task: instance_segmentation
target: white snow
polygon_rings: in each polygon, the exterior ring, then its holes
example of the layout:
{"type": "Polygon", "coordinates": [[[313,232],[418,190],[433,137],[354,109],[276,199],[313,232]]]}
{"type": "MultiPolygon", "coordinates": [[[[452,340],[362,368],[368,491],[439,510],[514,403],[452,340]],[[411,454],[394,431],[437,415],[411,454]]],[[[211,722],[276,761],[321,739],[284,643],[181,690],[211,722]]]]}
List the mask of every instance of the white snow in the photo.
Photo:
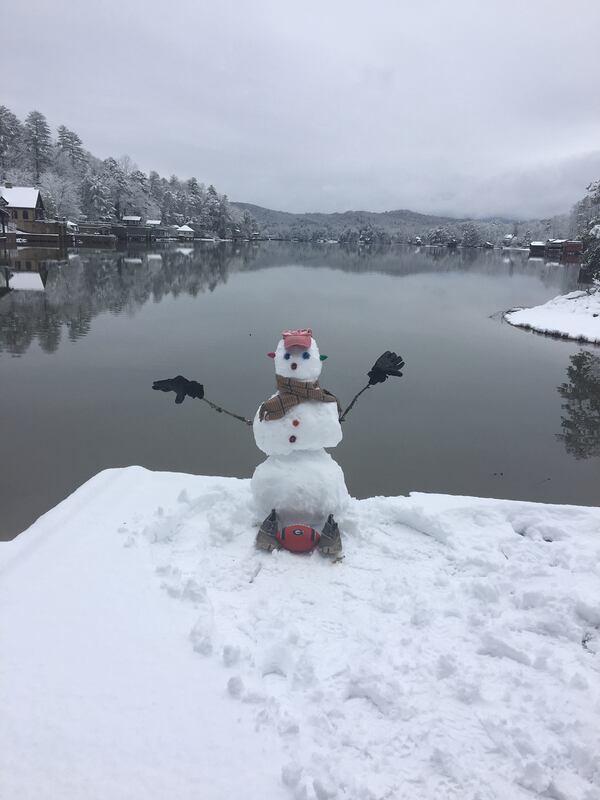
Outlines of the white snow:
{"type": "Polygon", "coordinates": [[[177,228],[178,231],[183,232],[194,232],[193,228],[192,228],[186,224],[177,228]]]}
{"type": "Polygon", "coordinates": [[[597,800],[600,796],[600,509],[418,494],[351,502],[344,529],[346,560],[335,565],[317,555],[255,552],[250,481],[151,472],[135,467],[100,473],[14,541],[0,544],[0,796],[22,800],[164,800],[301,799],[520,800],[597,800]]]}
{"type": "Polygon", "coordinates": [[[542,305],[526,309],[512,310],[504,314],[504,318],[513,325],[530,329],[543,333],[553,335],[600,344],[600,289],[593,292],[577,291],[556,297],[542,305]]]}
{"type": "Polygon", "coordinates": [[[333,514],[341,525],[349,500],[342,469],[329,454],[321,449],[303,450],[288,455],[270,456],[256,468],[251,481],[256,521],[261,522],[275,508],[283,526],[295,523],[309,524],[321,528],[329,514],[333,514]]]}
{"type": "Polygon", "coordinates": [[[309,400],[300,403],[285,414],[281,419],[260,421],[258,409],[253,422],[253,431],[257,447],[268,455],[284,455],[300,450],[313,450],[325,447],[335,447],[342,439],[342,431],[338,416],[338,408],[335,402],[328,403],[309,400]],[[293,436],[293,442],[289,441],[293,436]]]}
{"type": "Polygon", "coordinates": [[[0,194],[8,203],[11,208],[20,208],[35,209],[39,195],[39,190],[33,187],[10,187],[0,186],[0,194]]]}

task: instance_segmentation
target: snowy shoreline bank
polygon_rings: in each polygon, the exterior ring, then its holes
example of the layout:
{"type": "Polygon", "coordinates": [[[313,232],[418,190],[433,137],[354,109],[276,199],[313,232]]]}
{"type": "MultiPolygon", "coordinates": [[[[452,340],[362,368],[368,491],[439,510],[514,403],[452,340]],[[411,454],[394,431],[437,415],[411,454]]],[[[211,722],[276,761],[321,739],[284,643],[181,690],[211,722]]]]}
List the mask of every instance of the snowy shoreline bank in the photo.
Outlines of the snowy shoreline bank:
{"type": "Polygon", "coordinates": [[[593,292],[577,291],[555,297],[544,304],[530,308],[512,309],[504,313],[503,317],[511,325],[558,338],[570,339],[600,345],[600,289],[593,292]]]}
{"type": "Polygon", "coordinates": [[[536,795],[572,800],[600,799],[600,757],[597,750],[600,691],[600,509],[426,494],[353,501],[344,526],[346,559],[337,566],[318,556],[256,552],[249,480],[151,472],[133,467],[101,472],[13,541],[0,544],[1,661],[0,794],[10,797],[113,798],[117,800],[269,798],[373,800],[377,798],[527,800],[536,795]]]}

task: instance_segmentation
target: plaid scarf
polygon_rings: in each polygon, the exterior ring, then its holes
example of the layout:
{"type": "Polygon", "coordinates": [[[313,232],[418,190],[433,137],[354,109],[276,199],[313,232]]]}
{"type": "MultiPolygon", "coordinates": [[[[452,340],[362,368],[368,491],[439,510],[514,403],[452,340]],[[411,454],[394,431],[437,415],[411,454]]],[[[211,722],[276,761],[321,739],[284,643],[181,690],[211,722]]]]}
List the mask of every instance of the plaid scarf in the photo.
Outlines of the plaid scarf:
{"type": "Polygon", "coordinates": [[[326,390],[320,388],[318,382],[305,382],[276,375],[278,393],[260,406],[259,413],[259,421],[268,421],[280,419],[291,409],[305,400],[314,400],[328,403],[333,402],[337,403],[338,413],[341,413],[341,407],[336,397],[326,390]]]}

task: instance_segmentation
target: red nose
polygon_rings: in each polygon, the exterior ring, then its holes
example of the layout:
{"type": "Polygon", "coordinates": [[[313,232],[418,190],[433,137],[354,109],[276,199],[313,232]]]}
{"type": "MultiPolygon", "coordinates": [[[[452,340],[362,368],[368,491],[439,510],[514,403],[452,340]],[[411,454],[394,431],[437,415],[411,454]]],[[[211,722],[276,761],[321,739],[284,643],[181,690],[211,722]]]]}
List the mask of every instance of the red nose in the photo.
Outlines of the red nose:
{"type": "Polygon", "coordinates": [[[297,363],[295,362],[294,361],[291,365],[291,369],[294,370],[298,369],[297,368],[297,363]]]}

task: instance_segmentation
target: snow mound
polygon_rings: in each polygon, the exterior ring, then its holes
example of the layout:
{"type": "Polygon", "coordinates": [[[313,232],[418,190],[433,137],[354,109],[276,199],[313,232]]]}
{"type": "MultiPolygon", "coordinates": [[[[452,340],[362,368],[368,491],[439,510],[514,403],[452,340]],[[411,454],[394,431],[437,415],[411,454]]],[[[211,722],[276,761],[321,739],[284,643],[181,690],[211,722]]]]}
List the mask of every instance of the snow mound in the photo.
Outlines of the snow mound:
{"type": "Polygon", "coordinates": [[[250,481],[151,472],[130,468],[100,473],[14,541],[0,546],[0,708],[0,796],[23,798],[209,798],[264,798],[376,800],[383,798],[482,800],[530,800],[532,796],[577,800],[600,799],[599,713],[600,709],[600,509],[421,494],[350,502],[344,530],[345,560],[335,565],[317,555],[255,552],[250,481]]]}
{"type": "Polygon", "coordinates": [[[600,291],[590,293],[582,291],[577,291],[551,299],[545,304],[527,309],[512,310],[505,313],[504,318],[512,325],[559,337],[600,344],[600,291]]]}

